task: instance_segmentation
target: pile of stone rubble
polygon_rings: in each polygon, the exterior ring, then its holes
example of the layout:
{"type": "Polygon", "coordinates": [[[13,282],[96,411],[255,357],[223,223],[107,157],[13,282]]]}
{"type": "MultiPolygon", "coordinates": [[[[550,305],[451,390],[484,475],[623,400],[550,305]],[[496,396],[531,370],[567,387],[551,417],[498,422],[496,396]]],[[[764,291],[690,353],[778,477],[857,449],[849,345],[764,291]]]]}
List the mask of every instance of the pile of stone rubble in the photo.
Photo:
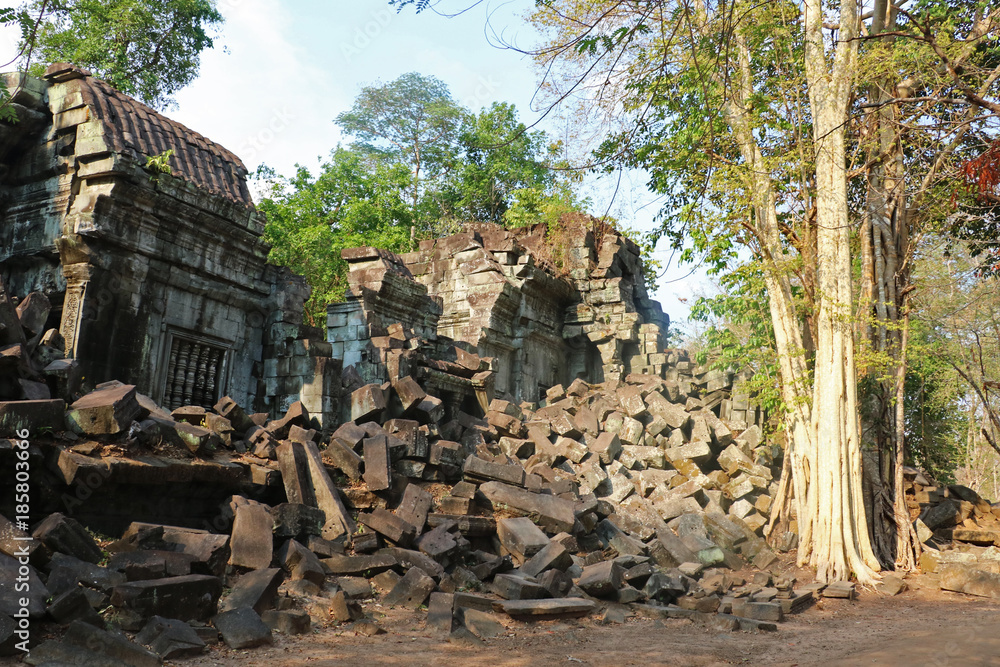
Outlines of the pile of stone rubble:
{"type": "Polygon", "coordinates": [[[979,496],[974,490],[958,484],[939,485],[921,471],[909,468],[904,471],[907,500],[918,538],[924,544],[919,566],[923,572],[939,574],[941,589],[980,596],[1000,598],[1000,503],[991,503],[979,496]]]}
{"type": "MultiPolygon", "coordinates": [[[[482,420],[461,412],[444,424],[441,403],[408,375],[385,385],[364,385],[351,394],[352,419],[324,439],[299,403],[278,420],[248,414],[226,397],[211,410],[190,406],[166,413],[129,385],[109,382],[65,407],[60,399],[7,402],[0,409],[12,422],[69,429],[33,445],[65,497],[101,464],[109,486],[121,477],[146,475],[155,493],[171,493],[169,486],[154,486],[158,470],[219,466],[244,470],[245,493],[232,495],[219,509],[210,530],[135,521],[103,548],[73,517],[54,512],[31,529],[31,615],[70,627],[63,636],[35,646],[28,661],[38,665],[90,651],[112,655],[123,664],[147,664],[200,651],[220,638],[230,646],[245,648],[272,641],[272,632],[298,633],[333,622],[354,623],[360,633],[382,630],[366,616],[370,604],[428,608],[427,626],[445,635],[459,627],[483,637],[501,632],[495,613],[523,619],[587,615],[606,602],[628,604],[640,615],[691,618],[729,629],[774,630],[776,622],[806,606],[818,590],[767,573],[778,558],[761,537],[773,489],[775,452],[761,442],[757,426],[736,433],[697,399],[706,379],[674,350],[678,382],[643,375],[592,387],[581,381],[550,389],[542,408],[494,400],[482,420]],[[102,629],[105,625],[136,634],[133,638],[102,629]],[[741,572],[751,563],[758,573],[741,572]]],[[[26,534],[4,519],[0,549],[11,555],[26,534]]],[[[852,586],[827,586],[826,595],[852,597],[852,586]]],[[[18,567],[12,557],[1,557],[5,575],[18,567]]],[[[5,629],[3,643],[9,652],[16,635],[5,629]]]]}

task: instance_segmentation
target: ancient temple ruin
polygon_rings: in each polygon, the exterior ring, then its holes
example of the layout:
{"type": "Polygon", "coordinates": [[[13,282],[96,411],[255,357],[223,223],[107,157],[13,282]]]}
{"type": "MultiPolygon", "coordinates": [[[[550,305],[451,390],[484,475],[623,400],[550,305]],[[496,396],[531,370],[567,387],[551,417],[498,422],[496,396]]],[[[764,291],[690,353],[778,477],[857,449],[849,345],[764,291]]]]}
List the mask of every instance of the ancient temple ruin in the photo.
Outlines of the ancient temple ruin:
{"type": "Polygon", "coordinates": [[[13,296],[42,292],[52,305],[46,328],[58,329],[64,353],[78,360],[87,386],[114,379],[126,380],[164,406],[211,405],[227,394],[249,408],[278,412],[300,397],[319,418],[335,409],[326,396],[339,370],[330,360],[320,331],[302,327],[302,305],[309,292],[302,278],[265,263],[269,247],[263,242],[264,218],[254,207],[247,185],[247,170],[235,154],[73,66],[57,63],[48,68],[43,79],[6,75],[19,123],[0,125],[0,273],[13,296]]]}
{"type": "MultiPolygon", "coordinates": [[[[586,215],[565,216],[556,230],[543,224],[512,230],[489,224],[467,225],[462,233],[421,242],[418,251],[398,255],[370,248],[352,249],[343,253],[350,266],[348,301],[329,305],[328,338],[345,367],[355,366],[367,382],[391,380],[384,370],[394,353],[388,345],[387,327],[400,322],[413,336],[436,343],[436,359],[456,355],[444,348],[455,347],[491,360],[490,395],[514,401],[538,402],[549,388],[579,378],[592,383],[620,379],[629,373],[646,373],[663,376],[666,369],[665,335],[669,319],[646,292],[638,246],[605,224],[586,215]]],[[[455,381],[450,389],[432,371],[425,376],[445,394],[455,395],[459,404],[475,388],[472,383],[455,381]]]]}

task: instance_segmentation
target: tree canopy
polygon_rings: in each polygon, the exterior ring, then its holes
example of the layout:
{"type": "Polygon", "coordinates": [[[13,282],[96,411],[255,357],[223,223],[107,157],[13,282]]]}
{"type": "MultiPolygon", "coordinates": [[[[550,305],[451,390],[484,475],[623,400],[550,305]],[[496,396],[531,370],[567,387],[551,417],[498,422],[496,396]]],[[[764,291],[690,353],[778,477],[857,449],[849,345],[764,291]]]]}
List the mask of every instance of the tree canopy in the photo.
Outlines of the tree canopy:
{"type": "Polygon", "coordinates": [[[343,300],[346,286],[346,265],[339,256],[344,248],[368,245],[395,251],[407,251],[416,239],[453,232],[461,222],[491,222],[513,226],[551,220],[584,204],[575,194],[574,178],[561,171],[560,145],[551,143],[544,132],[527,130],[511,104],[497,103],[476,113],[455,103],[446,85],[433,77],[408,72],[395,81],[364,87],[349,111],[339,114],[335,120],[355,141],[335,148],[316,176],[301,166],[292,178],[284,178],[265,167],[259,174],[268,187],[260,208],[268,217],[265,240],[273,246],[268,261],[287,266],[307,277],[314,291],[306,308],[309,321],[323,322],[326,303],[343,300]]]}
{"type": "Polygon", "coordinates": [[[32,0],[22,11],[41,17],[37,32],[31,40],[27,34],[22,45],[37,68],[52,62],[69,62],[88,69],[118,89],[157,109],[167,108],[173,104],[173,95],[196,78],[199,72],[201,52],[214,46],[214,34],[224,21],[213,0],[32,0]]]}

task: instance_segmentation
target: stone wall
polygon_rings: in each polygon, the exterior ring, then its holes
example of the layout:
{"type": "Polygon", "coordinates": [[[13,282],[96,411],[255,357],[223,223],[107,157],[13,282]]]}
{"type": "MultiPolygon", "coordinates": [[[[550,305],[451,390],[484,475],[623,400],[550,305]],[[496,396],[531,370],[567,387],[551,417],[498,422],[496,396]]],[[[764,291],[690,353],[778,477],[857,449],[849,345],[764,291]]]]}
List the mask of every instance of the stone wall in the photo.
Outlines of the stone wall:
{"type": "Polygon", "coordinates": [[[538,402],[550,387],[580,378],[590,382],[618,379],[631,372],[664,375],[667,371],[663,342],[668,319],[646,293],[638,246],[606,225],[583,215],[564,217],[557,229],[549,230],[543,225],[510,231],[492,224],[468,225],[462,233],[422,242],[418,251],[399,255],[371,249],[354,249],[343,252],[350,266],[348,301],[329,306],[328,335],[334,356],[343,360],[345,367],[356,366],[365,382],[385,382],[374,337],[382,336],[389,323],[400,322],[409,333],[428,341],[454,346],[487,359],[494,372],[494,395],[512,400],[538,402]]]}
{"type": "Polygon", "coordinates": [[[302,305],[309,292],[304,279],[266,264],[268,246],[263,242],[264,220],[254,207],[246,183],[246,169],[236,155],[69,65],[52,65],[42,81],[32,79],[15,101],[17,112],[33,122],[2,127],[0,195],[7,204],[0,213],[0,273],[15,296],[42,291],[53,305],[49,326],[60,329],[68,355],[78,359],[89,387],[110,379],[126,380],[166,407],[193,404],[210,406],[227,393],[247,408],[279,413],[300,396],[319,419],[331,412],[338,393],[329,387],[338,365],[316,360],[329,354],[322,337],[302,327],[302,305]],[[173,150],[167,174],[145,168],[147,159],[173,150]]]}

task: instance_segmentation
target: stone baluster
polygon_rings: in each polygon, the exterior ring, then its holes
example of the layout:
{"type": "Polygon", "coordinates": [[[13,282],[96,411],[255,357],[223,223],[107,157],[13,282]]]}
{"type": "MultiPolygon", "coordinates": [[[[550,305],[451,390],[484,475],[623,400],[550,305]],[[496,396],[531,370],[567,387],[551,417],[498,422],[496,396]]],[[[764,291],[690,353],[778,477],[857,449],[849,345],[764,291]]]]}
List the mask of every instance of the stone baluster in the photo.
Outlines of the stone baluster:
{"type": "Polygon", "coordinates": [[[214,403],[216,399],[216,381],[219,368],[219,362],[221,361],[222,351],[217,349],[212,348],[207,371],[206,394],[206,403],[214,403]]]}
{"type": "Polygon", "coordinates": [[[183,405],[191,405],[192,401],[194,386],[197,370],[198,345],[193,344],[188,345],[188,361],[186,365],[186,373],[184,378],[183,391],[183,405]]]}
{"type": "Polygon", "coordinates": [[[190,344],[186,342],[182,341],[178,348],[177,355],[176,372],[173,379],[173,388],[171,409],[175,409],[183,404],[184,387],[187,371],[190,352],[190,344]]]}
{"type": "Polygon", "coordinates": [[[176,372],[177,360],[178,341],[174,339],[171,344],[171,348],[169,356],[168,367],[164,389],[163,403],[168,407],[172,407],[174,398],[174,380],[176,372]]]}
{"type": "Polygon", "coordinates": [[[207,373],[208,364],[211,348],[205,344],[199,347],[199,353],[196,371],[195,385],[193,395],[193,403],[197,405],[206,405],[208,399],[206,395],[207,373]]]}

